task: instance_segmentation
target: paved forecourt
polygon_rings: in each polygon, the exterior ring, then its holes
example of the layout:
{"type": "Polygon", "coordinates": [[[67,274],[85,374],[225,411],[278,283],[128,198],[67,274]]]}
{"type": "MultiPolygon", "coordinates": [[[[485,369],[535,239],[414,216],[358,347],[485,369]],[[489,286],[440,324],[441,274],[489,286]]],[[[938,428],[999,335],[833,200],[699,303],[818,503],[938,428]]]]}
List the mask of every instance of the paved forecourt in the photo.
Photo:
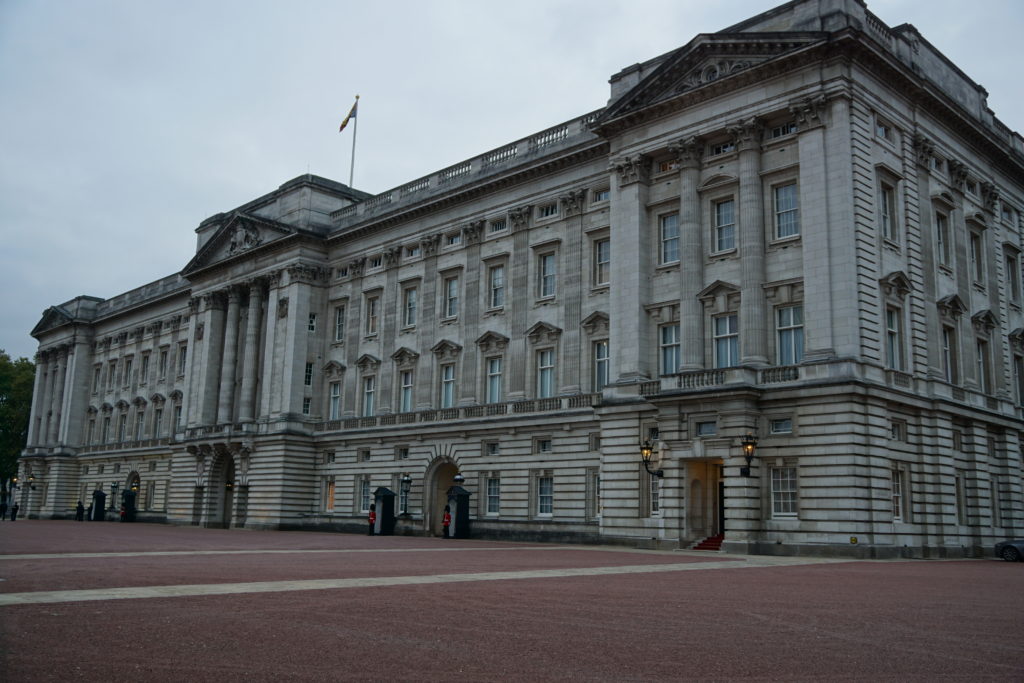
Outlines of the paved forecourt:
{"type": "Polygon", "coordinates": [[[438,539],[206,529],[155,525],[22,520],[0,523],[0,634],[4,672],[23,680],[91,679],[210,680],[331,679],[466,680],[803,678],[1014,677],[1024,656],[1023,566],[991,561],[932,562],[859,562],[438,539]]]}

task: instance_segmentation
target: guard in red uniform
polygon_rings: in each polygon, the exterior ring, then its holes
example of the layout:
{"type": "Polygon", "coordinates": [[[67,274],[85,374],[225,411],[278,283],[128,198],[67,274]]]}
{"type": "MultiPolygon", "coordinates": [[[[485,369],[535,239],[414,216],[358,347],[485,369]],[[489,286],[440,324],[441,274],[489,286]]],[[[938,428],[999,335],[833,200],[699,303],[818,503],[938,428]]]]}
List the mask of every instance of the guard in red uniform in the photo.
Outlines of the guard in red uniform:
{"type": "Polygon", "coordinates": [[[450,538],[449,530],[451,522],[450,506],[446,505],[444,511],[442,522],[443,530],[443,538],[450,538]]]}
{"type": "Polygon", "coordinates": [[[371,504],[369,509],[368,522],[368,535],[374,535],[374,529],[377,517],[375,509],[375,504],[371,504]]]}

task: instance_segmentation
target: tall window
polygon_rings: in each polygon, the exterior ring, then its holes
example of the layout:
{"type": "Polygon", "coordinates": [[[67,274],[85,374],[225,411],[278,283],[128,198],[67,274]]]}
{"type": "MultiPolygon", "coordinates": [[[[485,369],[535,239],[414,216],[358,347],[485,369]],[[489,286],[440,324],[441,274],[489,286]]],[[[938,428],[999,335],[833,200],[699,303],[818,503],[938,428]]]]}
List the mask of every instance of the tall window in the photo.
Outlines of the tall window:
{"type": "Polygon", "coordinates": [[[949,220],[947,214],[936,212],[934,217],[935,221],[936,241],[939,265],[949,266],[951,263],[951,246],[949,230],[949,220]]]}
{"type": "Polygon", "coordinates": [[[893,521],[902,521],[904,518],[904,474],[902,470],[895,468],[891,472],[891,484],[893,521]]]}
{"type": "Polygon", "coordinates": [[[714,361],[716,369],[736,366],[739,362],[738,333],[738,316],[733,314],[715,317],[713,321],[714,327],[714,361]]]}
{"type": "Polygon", "coordinates": [[[773,517],[795,517],[797,513],[797,474],[796,467],[771,467],[771,489],[773,517]]]}
{"type": "Polygon", "coordinates": [[[594,341],[592,346],[593,366],[593,391],[600,391],[608,384],[609,372],[609,344],[608,340],[594,341]]]}
{"type": "Polygon", "coordinates": [[[144,437],[145,417],[145,411],[142,409],[138,409],[136,413],[135,440],[140,440],[144,437]]]}
{"type": "Polygon", "coordinates": [[[893,307],[887,307],[885,312],[886,334],[886,362],[889,369],[900,371],[904,371],[903,329],[901,311],[893,307]]]}
{"type": "Polygon", "coordinates": [[[681,360],[680,327],[678,323],[659,326],[659,344],[660,374],[665,375],[678,373],[681,360]]]}
{"type": "Polygon", "coordinates": [[[942,326],[942,353],[944,380],[952,384],[959,384],[959,363],[956,328],[949,326],[942,326]]]}
{"type": "Polygon", "coordinates": [[[984,249],[984,239],[982,234],[971,230],[969,234],[970,265],[971,275],[975,283],[984,283],[985,280],[984,265],[985,254],[984,249]]]}
{"type": "Polygon", "coordinates": [[[150,358],[149,354],[145,354],[141,358],[139,382],[141,384],[147,383],[148,379],[150,363],[150,358]]]}
{"type": "Polygon", "coordinates": [[[359,496],[360,512],[368,512],[371,502],[370,479],[363,477],[359,482],[359,496]]]}
{"type": "Polygon", "coordinates": [[[400,412],[411,412],[413,409],[413,399],[414,373],[408,369],[400,373],[400,380],[401,384],[400,391],[400,412]]]}
{"type": "Polygon", "coordinates": [[[1021,278],[1019,264],[1019,257],[1017,253],[1006,248],[1005,265],[1007,287],[1011,301],[1019,304],[1021,297],[1021,278]]]}
{"type": "Polygon", "coordinates": [[[306,363],[304,373],[304,386],[312,386],[313,372],[314,367],[313,363],[306,363]]]}
{"type": "Polygon", "coordinates": [[[341,406],[341,382],[331,382],[329,386],[329,419],[336,420],[340,418],[341,406]]]}
{"type": "Polygon", "coordinates": [[[307,328],[308,332],[315,332],[317,327],[317,313],[309,313],[308,320],[308,324],[307,328]]]}
{"type": "Polygon", "coordinates": [[[955,474],[955,500],[958,525],[966,525],[968,517],[967,514],[967,502],[964,478],[964,474],[959,471],[955,474]]]}
{"type": "Polygon", "coordinates": [[[539,476],[537,479],[537,515],[553,515],[553,476],[539,476]]]}
{"type": "Polygon", "coordinates": [[[896,206],[896,190],[894,185],[881,181],[879,189],[879,219],[881,223],[882,233],[884,238],[891,241],[898,241],[898,236],[896,206]]]}
{"type": "Polygon", "coordinates": [[[660,217],[660,257],[659,261],[661,264],[672,263],[679,261],[679,218],[678,214],[674,213],[660,217]]]}
{"type": "Polygon", "coordinates": [[[153,429],[152,433],[154,438],[159,438],[162,434],[163,408],[154,408],[153,429]]]}
{"type": "Polygon", "coordinates": [[[118,441],[123,443],[126,439],[127,435],[127,414],[121,414],[118,420],[117,433],[118,441]]]}
{"type": "Polygon", "coordinates": [[[187,362],[187,344],[180,344],[178,351],[178,368],[177,372],[179,376],[184,376],[187,362]]]}
{"type": "Polygon", "coordinates": [[[1013,364],[1013,376],[1016,393],[1017,405],[1024,405],[1024,356],[1014,353],[1012,362],[1013,364]]]}
{"type": "Polygon", "coordinates": [[[537,398],[548,398],[554,396],[554,349],[545,349],[537,352],[537,398]]]}
{"type": "Polygon", "coordinates": [[[448,363],[441,366],[440,408],[450,408],[454,407],[455,401],[455,372],[456,368],[454,363],[448,363]]]}
{"type": "Polygon", "coordinates": [[[649,488],[649,494],[648,498],[649,506],[649,516],[660,516],[660,484],[661,478],[655,475],[647,475],[649,480],[648,484],[649,488]]]}
{"type": "Polygon", "coordinates": [[[777,308],[777,315],[778,361],[780,365],[793,365],[801,362],[803,355],[803,326],[802,305],[796,305],[777,308]]]}
{"type": "Polygon", "coordinates": [[[378,296],[367,296],[366,303],[365,335],[374,335],[378,333],[379,313],[379,305],[380,301],[378,296]]]}
{"type": "Polygon", "coordinates": [[[416,287],[409,287],[403,290],[403,326],[408,327],[416,325],[417,319],[418,291],[416,287]]]}
{"type": "Polygon", "coordinates": [[[103,418],[102,429],[102,439],[101,443],[105,444],[110,442],[110,433],[111,419],[109,416],[103,418]]]}
{"type": "Polygon", "coordinates": [[[797,201],[797,187],[795,183],[789,183],[774,188],[775,235],[777,239],[798,235],[800,231],[797,201]]]}
{"type": "Polygon", "coordinates": [[[346,313],[347,306],[342,304],[335,307],[335,313],[334,336],[335,341],[343,341],[345,335],[346,313]]]}
{"type": "Polygon", "coordinates": [[[158,371],[158,375],[159,379],[164,379],[167,373],[168,359],[168,352],[166,349],[162,349],[159,354],[158,371]]]}
{"type": "Polygon", "coordinates": [[[133,359],[130,357],[124,360],[123,369],[122,385],[126,387],[130,386],[132,379],[133,359]]]}
{"type": "Polygon", "coordinates": [[[363,378],[363,408],[362,412],[363,416],[370,417],[375,416],[375,376],[371,375],[363,378]]]}
{"type": "Polygon", "coordinates": [[[173,409],[174,425],[175,430],[179,430],[182,426],[183,408],[181,404],[176,404],[173,409]]]}
{"type": "Polygon", "coordinates": [[[502,401],[502,385],[503,359],[500,357],[494,357],[486,359],[487,375],[487,382],[486,399],[487,403],[494,403],[502,401]]]}
{"type": "Polygon", "coordinates": [[[503,264],[496,264],[489,267],[488,272],[488,307],[493,309],[503,307],[505,303],[505,268],[503,264]]]}
{"type": "Polygon", "coordinates": [[[495,515],[499,514],[500,508],[500,477],[489,477],[486,481],[486,514],[495,515]]]}
{"type": "Polygon", "coordinates": [[[100,365],[96,365],[94,368],[92,388],[93,393],[97,393],[99,391],[101,384],[101,380],[102,368],[100,365]]]}
{"type": "Polygon", "coordinates": [[[108,364],[107,383],[107,390],[112,391],[116,382],[117,360],[112,361],[108,364]]]}
{"type": "Polygon", "coordinates": [[[596,240],[593,247],[594,261],[593,282],[594,286],[600,286],[610,284],[610,263],[611,253],[610,238],[596,240]]]}
{"type": "Polygon", "coordinates": [[[719,201],[714,204],[714,227],[715,251],[723,251],[735,248],[735,202],[732,198],[727,200],[719,201]]]}
{"type": "Polygon", "coordinates": [[[546,253],[538,256],[538,298],[546,298],[555,296],[557,278],[556,261],[555,253],[546,253]]]}
{"type": "Polygon", "coordinates": [[[335,488],[335,481],[333,477],[328,477],[324,483],[324,510],[329,512],[334,510],[335,488]]]}
{"type": "Polygon", "coordinates": [[[978,338],[976,344],[976,356],[977,378],[979,389],[982,393],[991,393],[992,387],[991,362],[988,340],[978,338]]]}
{"type": "Polygon", "coordinates": [[[443,279],[443,316],[446,318],[452,318],[458,316],[459,310],[459,279],[456,275],[443,279]]]}

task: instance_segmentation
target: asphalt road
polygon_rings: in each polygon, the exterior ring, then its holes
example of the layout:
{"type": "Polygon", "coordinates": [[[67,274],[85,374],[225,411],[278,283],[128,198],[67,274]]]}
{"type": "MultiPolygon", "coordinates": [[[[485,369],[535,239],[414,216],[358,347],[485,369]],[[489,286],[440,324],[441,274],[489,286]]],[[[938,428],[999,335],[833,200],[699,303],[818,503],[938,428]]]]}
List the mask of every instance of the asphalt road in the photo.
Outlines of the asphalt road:
{"type": "Polygon", "coordinates": [[[401,681],[638,680],[1024,680],[1024,565],[991,560],[941,561],[837,561],[441,539],[207,529],[137,524],[21,520],[0,524],[0,679],[7,681],[164,681],[397,680],[401,681]]]}

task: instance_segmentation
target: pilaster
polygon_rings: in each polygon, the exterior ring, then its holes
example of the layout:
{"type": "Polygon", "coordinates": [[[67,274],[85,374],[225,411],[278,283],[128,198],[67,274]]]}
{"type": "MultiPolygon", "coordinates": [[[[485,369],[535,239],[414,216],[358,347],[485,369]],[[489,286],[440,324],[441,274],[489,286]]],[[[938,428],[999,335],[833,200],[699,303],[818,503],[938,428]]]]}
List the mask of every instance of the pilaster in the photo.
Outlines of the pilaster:
{"type": "Polygon", "coordinates": [[[760,176],[760,141],[763,128],[761,121],[755,117],[742,121],[730,129],[736,138],[739,172],[739,242],[738,247],[741,265],[741,298],[739,322],[740,338],[740,364],[745,365],[766,365],[768,361],[767,352],[767,317],[765,297],[762,285],[765,281],[765,235],[762,182],[760,176]]]}
{"type": "Polygon", "coordinates": [[[682,350],[681,356],[682,370],[694,370],[704,368],[704,309],[698,295],[704,288],[704,252],[699,189],[700,175],[700,160],[703,144],[697,139],[692,137],[681,141],[669,150],[676,155],[680,168],[680,235],[681,257],[680,277],[681,285],[680,314],[682,350]]]}

